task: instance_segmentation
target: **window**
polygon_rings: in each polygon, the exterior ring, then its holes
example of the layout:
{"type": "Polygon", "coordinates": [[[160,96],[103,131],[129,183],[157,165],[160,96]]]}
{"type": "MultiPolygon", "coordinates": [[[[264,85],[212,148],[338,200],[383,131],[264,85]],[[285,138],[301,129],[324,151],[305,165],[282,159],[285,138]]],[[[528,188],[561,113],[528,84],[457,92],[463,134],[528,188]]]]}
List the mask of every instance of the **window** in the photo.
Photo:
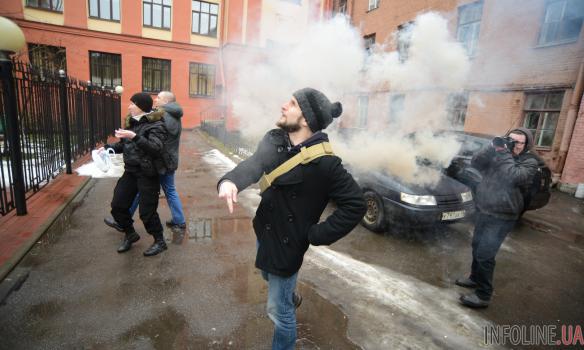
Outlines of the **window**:
{"type": "Polygon", "coordinates": [[[371,55],[375,44],[376,34],[375,36],[375,34],[376,33],[365,36],[364,37],[364,43],[365,49],[368,55],[371,55]]]}
{"type": "Polygon", "coordinates": [[[584,1],[580,0],[548,0],[546,4],[545,12],[539,38],[539,44],[542,45],[557,43],[576,41],[578,38],[581,30],[584,14],[584,1]]]}
{"type": "Polygon", "coordinates": [[[107,20],[120,21],[120,0],[89,0],[89,16],[93,18],[97,18],[107,20]]]}
{"type": "Polygon", "coordinates": [[[447,117],[452,126],[457,127],[463,127],[465,123],[466,114],[468,105],[468,99],[469,95],[467,91],[462,93],[452,93],[448,95],[447,100],[447,117]]]}
{"type": "Polygon", "coordinates": [[[66,70],[66,50],[64,47],[36,44],[28,44],[28,48],[29,60],[32,66],[39,68],[44,71],[49,71],[53,72],[61,69],[66,70]]]}
{"type": "Polygon", "coordinates": [[[405,96],[404,94],[394,94],[390,96],[389,123],[391,124],[400,122],[402,118],[404,110],[405,96]]]}
{"type": "Polygon", "coordinates": [[[215,92],[215,66],[206,64],[198,63],[190,63],[189,95],[193,97],[198,96],[202,96],[213,97],[215,92]]]}
{"type": "Polygon", "coordinates": [[[462,43],[466,50],[468,55],[471,56],[475,55],[477,49],[482,13],[483,4],[480,0],[479,2],[471,3],[458,8],[458,18],[457,37],[458,41],[462,43]]]}
{"type": "Polygon", "coordinates": [[[217,36],[217,30],[218,12],[219,6],[216,4],[206,2],[198,1],[192,1],[192,33],[210,36],[215,37],[217,36]]]}
{"type": "Polygon", "coordinates": [[[150,58],[143,57],[142,63],[143,91],[148,92],[170,91],[171,73],[171,61],[169,60],[150,58]]]}
{"type": "Polygon", "coordinates": [[[381,0],[369,0],[368,7],[368,11],[374,10],[375,9],[379,7],[379,1],[381,0]]]}
{"type": "Polygon", "coordinates": [[[398,25],[397,42],[397,49],[398,53],[399,61],[403,63],[407,60],[409,53],[409,49],[411,37],[411,27],[414,23],[410,21],[410,22],[404,24],[398,25]]]}
{"type": "Polygon", "coordinates": [[[171,28],[171,14],[172,0],[143,0],[143,25],[149,27],[169,29],[171,28]]]}
{"type": "Polygon", "coordinates": [[[524,110],[524,126],[532,131],[535,138],[534,142],[536,146],[548,148],[552,146],[563,99],[564,93],[563,91],[560,92],[527,94],[524,110]]]}
{"type": "Polygon", "coordinates": [[[65,0],[26,0],[26,6],[29,7],[48,10],[51,11],[62,12],[63,10],[63,1],[65,0]]]}
{"type": "Polygon", "coordinates": [[[363,128],[365,128],[367,124],[368,106],[368,96],[359,96],[358,99],[358,127],[363,128]]]}
{"type": "Polygon", "coordinates": [[[113,88],[118,85],[122,85],[121,74],[121,55],[108,53],[90,51],[90,72],[92,85],[99,86],[103,86],[109,88],[113,88]]]}

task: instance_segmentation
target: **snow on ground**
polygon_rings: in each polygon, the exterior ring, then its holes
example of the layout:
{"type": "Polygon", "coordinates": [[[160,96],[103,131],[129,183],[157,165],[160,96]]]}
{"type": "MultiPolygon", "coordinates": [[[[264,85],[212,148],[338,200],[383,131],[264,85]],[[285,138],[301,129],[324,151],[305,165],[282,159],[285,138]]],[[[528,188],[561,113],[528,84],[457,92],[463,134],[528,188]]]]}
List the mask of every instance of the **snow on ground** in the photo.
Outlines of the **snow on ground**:
{"type": "MultiPolygon", "coordinates": [[[[365,263],[345,254],[337,252],[327,247],[317,247],[311,246],[305,258],[305,276],[315,271],[320,275],[320,280],[325,280],[341,292],[333,295],[344,298],[339,304],[350,305],[345,310],[353,311],[365,319],[362,323],[363,328],[356,332],[362,334],[365,341],[366,348],[402,347],[426,349],[443,348],[484,348],[482,336],[488,322],[474,311],[459,306],[452,290],[437,287],[410,276],[399,273],[388,268],[365,263]],[[387,331],[381,335],[367,328],[367,324],[383,325],[387,331]],[[419,332],[417,337],[414,332],[419,332]]],[[[217,176],[221,176],[226,172],[234,168],[236,164],[218,150],[214,149],[203,154],[203,160],[212,166],[217,176]]],[[[259,191],[248,189],[239,194],[239,205],[243,205],[253,215],[260,200],[259,191]]],[[[318,285],[317,278],[308,277],[314,285],[318,285]]]]}

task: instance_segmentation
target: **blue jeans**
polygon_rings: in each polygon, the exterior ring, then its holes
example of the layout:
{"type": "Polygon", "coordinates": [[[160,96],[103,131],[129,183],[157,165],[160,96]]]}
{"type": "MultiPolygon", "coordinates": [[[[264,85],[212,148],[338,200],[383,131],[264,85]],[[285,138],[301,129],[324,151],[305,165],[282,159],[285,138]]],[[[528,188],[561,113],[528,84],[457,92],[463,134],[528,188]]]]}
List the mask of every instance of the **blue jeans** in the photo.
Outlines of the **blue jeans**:
{"type": "Polygon", "coordinates": [[[473,258],[470,279],[477,283],[476,295],[483,300],[490,300],[493,290],[492,284],[495,266],[495,258],[504,240],[513,228],[516,222],[515,220],[507,220],[501,219],[482,213],[478,213],[475,226],[472,243],[472,254],[473,258]]]}
{"type": "MultiPolygon", "coordinates": [[[[185,224],[185,219],[181,202],[175,186],[174,179],[174,172],[160,176],[160,184],[165,194],[171,213],[172,219],[172,223],[180,225],[185,224]]],[[[136,196],[130,209],[130,215],[133,216],[138,206],[139,200],[139,192],[136,196]]]]}
{"type": "Polygon", "coordinates": [[[295,291],[298,272],[289,277],[283,277],[262,271],[262,276],[268,283],[268,291],[267,312],[269,317],[274,324],[274,331],[272,343],[272,350],[294,350],[297,336],[296,325],[296,318],[295,307],[293,301],[293,292],[295,291]]]}

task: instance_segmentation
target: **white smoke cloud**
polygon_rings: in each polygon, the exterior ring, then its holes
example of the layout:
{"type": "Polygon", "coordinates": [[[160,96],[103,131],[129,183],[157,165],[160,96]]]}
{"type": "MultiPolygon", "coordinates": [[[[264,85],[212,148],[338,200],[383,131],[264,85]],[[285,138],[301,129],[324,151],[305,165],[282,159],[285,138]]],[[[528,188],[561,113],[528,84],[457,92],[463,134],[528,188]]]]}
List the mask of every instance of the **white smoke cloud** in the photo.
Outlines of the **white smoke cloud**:
{"type": "MultiPolygon", "coordinates": [[[[434,136],[435,131],[451,128],[447,118],[446,105],[448,93],[462,91],[469,69],[469,61],[463,48],[449,33],[446,19],[436,13],[426,13],[418,16],[408,30],[409,43],[408,60],[400,62],[397,52],[386,52],[378,47],[367,57],[361,35],[343,16],[309,26],[295,45],[290,44],[265,50],[261,56],[240,57],[237,68],[237,88],[232,92],[233,113],[238,120],[243,134],[257,140],[279,120],[281,104],[290,99],[293,91],[308,86],[321,90],[333,101],[341,100],[345,111],[341,119],[345,125],[354,126],[358,113],[356,96],[364,94],[374,95],[385,90],[405,94],[402,113],[387,123],[389,110],[386,103],[380,107],[371,102],[368,109],[368,122],[371,127],[353,135],[349,139],[338,137],[335,132],[337,120],[328,130],[336,153],[355,168],[384,170],[398,176],[411,183],[432,184],[438,180],[439,170],[421,166],[417,160],[425,158],[438,165],[446,167],[461,145],[449,136],[434,136]],[[407,134],[415,131],[419,133],[414,142],[407,134]]],[[[389,93],[382,94],[380,100],[389,101],[389,93]]]]}

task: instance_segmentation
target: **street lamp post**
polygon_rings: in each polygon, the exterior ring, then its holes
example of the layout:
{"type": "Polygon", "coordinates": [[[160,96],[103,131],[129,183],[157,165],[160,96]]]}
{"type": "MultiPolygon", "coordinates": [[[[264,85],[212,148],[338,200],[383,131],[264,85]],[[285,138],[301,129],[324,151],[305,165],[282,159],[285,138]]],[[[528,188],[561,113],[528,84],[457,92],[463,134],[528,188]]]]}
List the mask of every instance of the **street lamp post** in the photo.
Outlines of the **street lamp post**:
{"type": "Polygon", "coordinates": [[[25,44],[25,40],[24,35],[20,28],[13,22],[4,17],[0,17],[0,33],[2,33],[2,38],[0,41],[0,77],[4,101],[9,151],[11,162],[11,168],[14,181],[14,199],[16,210],[16,214],[19,216],[27,214],[25,194],[24,176],[22,155],[20,145],[20,135],[16,97],[13,73],[13,65],[9,55],[19,51],[25,44]]]}

